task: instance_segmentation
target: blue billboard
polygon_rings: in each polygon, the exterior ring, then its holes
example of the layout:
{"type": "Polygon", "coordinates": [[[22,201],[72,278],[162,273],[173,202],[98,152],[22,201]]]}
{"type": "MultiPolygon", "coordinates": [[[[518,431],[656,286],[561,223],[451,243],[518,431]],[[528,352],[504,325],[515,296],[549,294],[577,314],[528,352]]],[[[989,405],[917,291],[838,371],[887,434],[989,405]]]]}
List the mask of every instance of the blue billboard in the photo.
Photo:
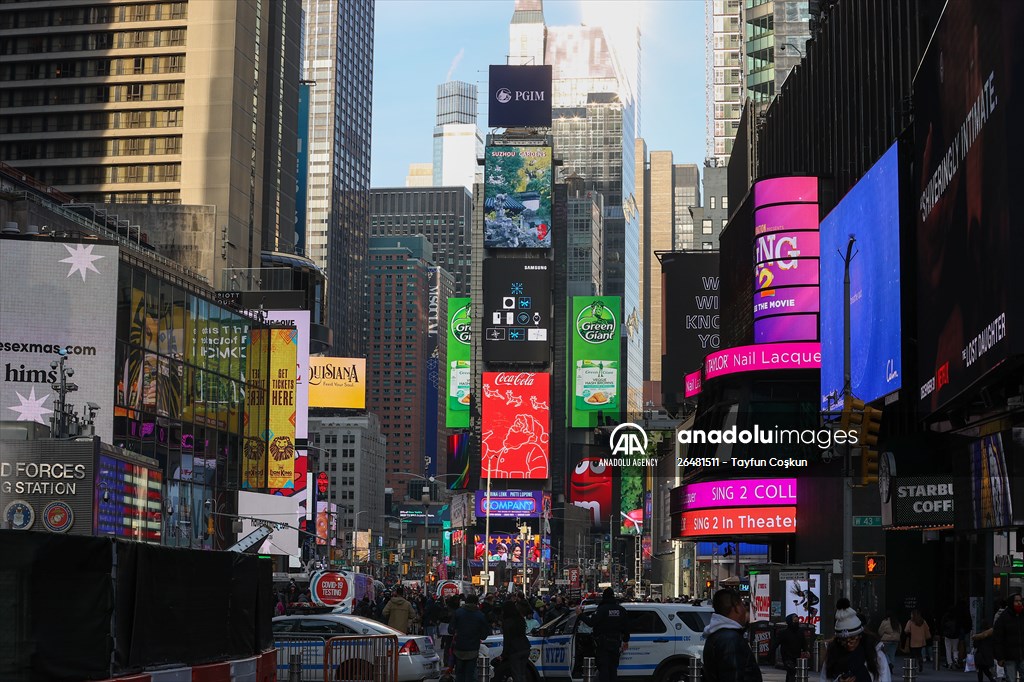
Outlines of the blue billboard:
{"type": "Polygon", "coordinates": [[[870,403],[901,388],[901,349],[899,171],[898,151],[895,143],[848,193],[822,222],[820,230],[821,346],[821,411],[836,411],[842,408],[843,378],[843,300],[844,259],[850,234],[857,238],[850,267],[851,389],[853,396],[870,403]]]}

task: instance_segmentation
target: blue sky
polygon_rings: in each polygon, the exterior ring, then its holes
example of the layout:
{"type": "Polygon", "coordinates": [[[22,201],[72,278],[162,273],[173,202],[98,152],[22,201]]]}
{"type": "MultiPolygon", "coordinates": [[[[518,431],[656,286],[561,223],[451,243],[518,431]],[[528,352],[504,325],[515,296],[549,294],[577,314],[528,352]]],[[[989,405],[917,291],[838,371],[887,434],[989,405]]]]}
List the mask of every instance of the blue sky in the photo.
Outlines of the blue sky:
{"type": "MultiPolygon", "coordinates": [[[[486,93],[487,66],[504,63],[508,47],[508,24],[514,8],[513,0],[376,0],[375,17],[371,185],[375,187],[403,186],[410,162],[431,162],[436,86],[450,78],[476,83],[482,93],[486,93]]],[[[671,150],[676,163],[703,163],[705,148],[703,0],[643,0],[641,26],[641,129],[649,150],[671,150]]],[[[548,26],[580,24],[586,2],[603,10],[632,11],[640,6],[640,0],[544,0],[545,19],[548,26]]],[[[481,111],[482,122],[486,122],[486,111],[481,111]]]]}

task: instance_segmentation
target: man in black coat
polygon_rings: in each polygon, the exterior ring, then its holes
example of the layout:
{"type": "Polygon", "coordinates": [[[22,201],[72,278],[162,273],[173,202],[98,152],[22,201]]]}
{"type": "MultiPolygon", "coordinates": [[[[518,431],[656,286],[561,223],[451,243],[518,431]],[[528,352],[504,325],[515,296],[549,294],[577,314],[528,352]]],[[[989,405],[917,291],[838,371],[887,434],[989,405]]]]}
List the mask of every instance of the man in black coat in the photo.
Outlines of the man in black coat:
{"type": "Polygon", "coordinates": [[[749,620],[749,610],[739,593],[729,589],[722,589],[715,593],[712,602],[714,610],[710,623],[703,632],[706,638],[703,654],[703,682],[762,682],[762,676],[753,651],[744,636],[743,631],[749,620]]]}
{"type": "Polygon", "coordinates": [[[613,589],[609,587],[604,590],[601,601],[596,610],[580,616],[580,620],[593,628],[593,636],[596,647],[596,662],[600,682],[616,682],[620,655],[628,648],[629,634],[629,618],[626,610],[615,598],[613,589]]]}
{"type": "Polygon", "coordinates": [[[993,634],[993,647],[995,658],[999,664],[1004,667],[1007,682],[1015,682],[1018,674],[1024,677],[1024,605],[1021,594],[1012,595],[1008,609],[1004,610],[994,625],[993,634]]]}

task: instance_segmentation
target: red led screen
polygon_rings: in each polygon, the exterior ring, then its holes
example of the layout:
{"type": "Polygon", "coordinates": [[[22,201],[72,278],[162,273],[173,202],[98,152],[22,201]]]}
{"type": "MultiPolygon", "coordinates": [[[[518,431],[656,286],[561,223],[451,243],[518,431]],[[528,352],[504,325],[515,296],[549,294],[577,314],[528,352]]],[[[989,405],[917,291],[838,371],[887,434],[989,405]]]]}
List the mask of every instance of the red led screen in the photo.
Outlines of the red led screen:
{"type": "Polygon", "coordinates": [[[481,477],[528,479],[544,479],[548,478],[550,411],[550,375],[546,373],[522,372],[484,372],[482,384],[482,411],[483,421],[481,455],[481,477]]]}

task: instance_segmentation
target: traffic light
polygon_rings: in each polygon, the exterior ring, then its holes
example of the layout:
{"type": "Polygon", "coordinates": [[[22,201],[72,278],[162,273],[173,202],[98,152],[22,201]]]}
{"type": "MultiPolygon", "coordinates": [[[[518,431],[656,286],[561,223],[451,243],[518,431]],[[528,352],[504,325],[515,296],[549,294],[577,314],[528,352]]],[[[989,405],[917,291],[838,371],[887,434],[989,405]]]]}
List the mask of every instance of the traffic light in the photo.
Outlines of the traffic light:
{"type": "Polygon", "coordinates": [[[863,448],[861,454],[861,472],[860,481],[861,485],[868,485],[878,483],[879,463],[879,454],[875,449],[863,448]]]}
{"type": "Polygon", "coordinates": [[[869,577],[874,576],[884,576],[886,572],[886,557],[883,555],[869,555],[865,557],[865,575],[869,577]]]}
{"type": "Polygon", "coordinates": [[[705,581],[705,585],[706,589],[711,589],[713,584],[712,579],[711,581],[710,579],[705,581]]]}
{"type": "Polygon", "coordinates": [[[857,443],[861,450],[861,469],[860,482],[862,486],[877,483],[878,479],[879,457],[877,447],[882,416],[882,411],[867,405],[862,401],[852,396],[846,396],[840,421],[840,428],[846,431],[856,430],[858,436],[857,443]]]}

